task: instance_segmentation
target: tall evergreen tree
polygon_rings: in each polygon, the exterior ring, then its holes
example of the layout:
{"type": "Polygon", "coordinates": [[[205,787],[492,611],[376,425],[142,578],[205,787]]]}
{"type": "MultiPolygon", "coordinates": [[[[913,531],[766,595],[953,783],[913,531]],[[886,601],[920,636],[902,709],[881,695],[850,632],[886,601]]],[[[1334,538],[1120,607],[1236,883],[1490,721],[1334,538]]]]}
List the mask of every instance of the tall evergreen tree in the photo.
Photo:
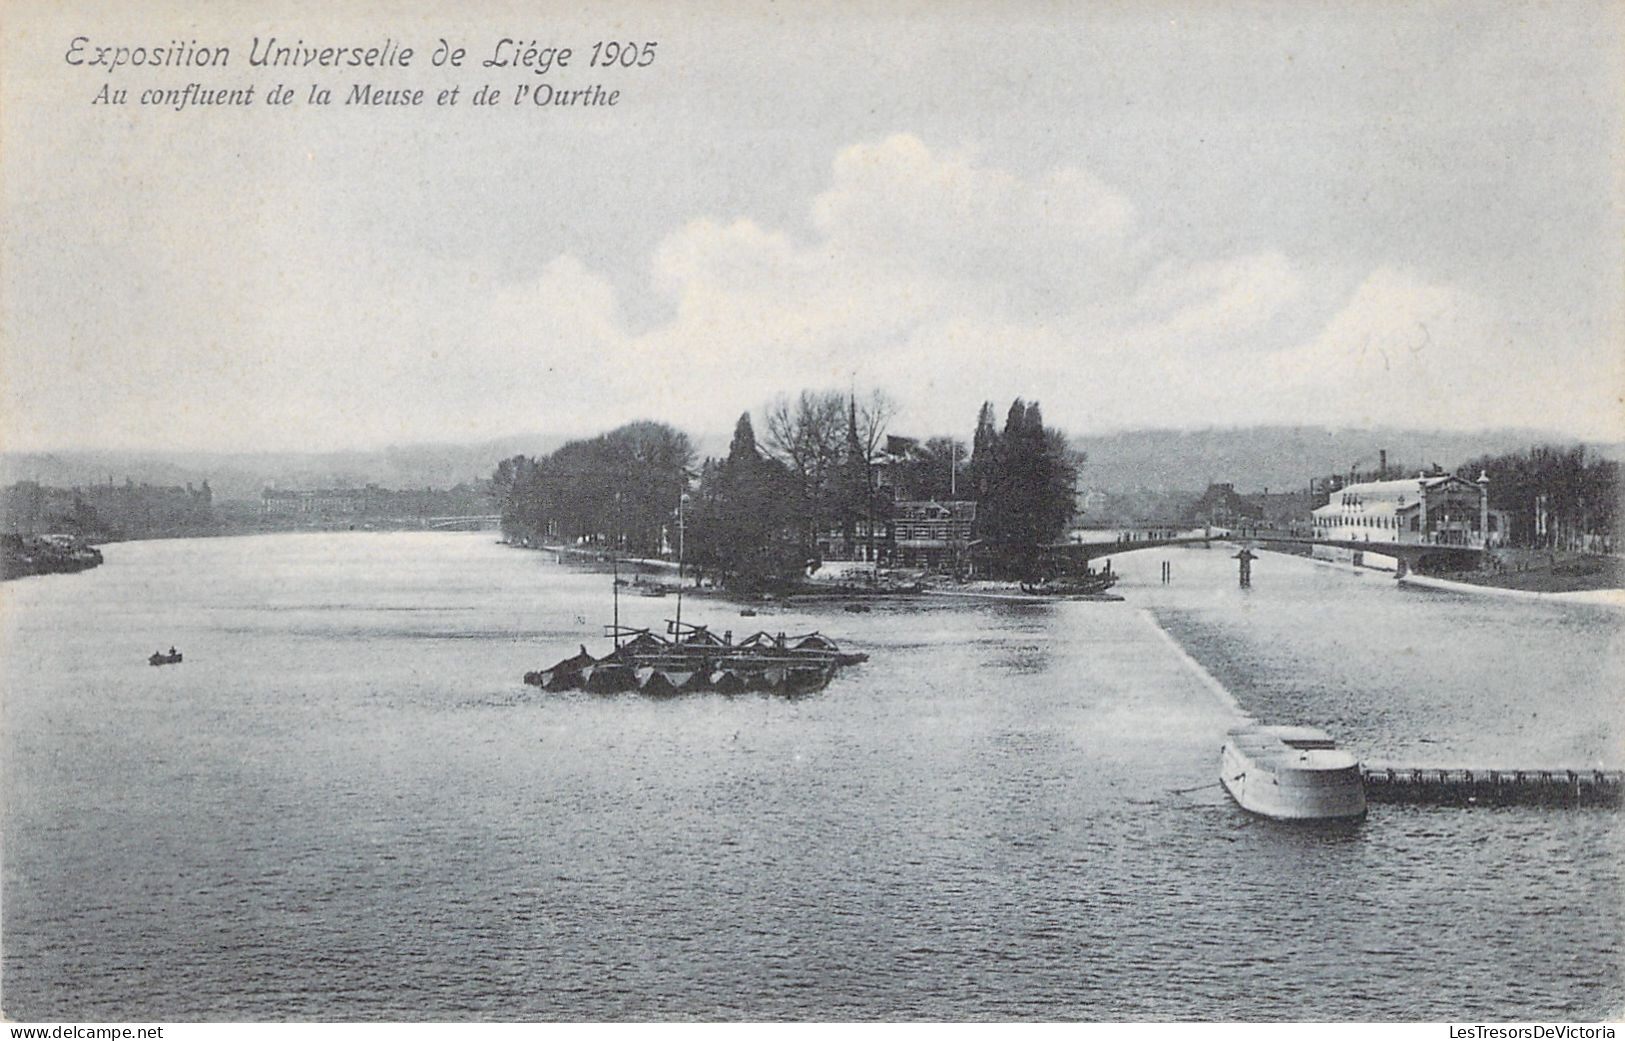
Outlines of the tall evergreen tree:
{"type": "Polygon", "coordinates": [[[977,489],[978,509],[977,526],[989,567],[1004,577],[1031,577],[1038,569],[1043,548],[1059,538],[1072,514],[1076,475],[1068,458],[1064,435],[1045,427],[1038,403],[1029,404],[1018,398],[1011,404],[1002,433],[992,433],[990,405],[984,404],[978,425],[971,477],[977,489]]]}
{"type": "Polygon", "coordinates": [[[980,407],[972,445],[972,454],[969,468],[970,496],[980,502],[991,494],[997,469],[999,448],[997,431],[994,425],[993,404],[988,400],[980,407]]]}
{"type": "Polygon", "coordinates": [[[690,545],[697,565],[715,570],[724,581],[748,588],[779,584],[799,577],[806,560],[801,543],[794,478],[781,463],[763,456],[757,447],[748,412],[737,421],[728,457],[719,464],[708,464],[689,527],[690,545]]]}
{"type": "Polygon", "coordinates": [[[740,466],[749,465],[751,461],[760,460],[760,452],[757,446],[749,413],[742,414],[736,423],[736,427],[731,439],[727,463],[731,465],[740,466]]]}
{"type": "Polygon", "coordinates": [[[846,439],[843,453],[841,491],[841,528],[843,540],[849,552],[857,546],[857,531],[872,522],[873,506],[871,475],[871,463],[868,452],[859,434],[855,394],[849,401],[846,439]]]}

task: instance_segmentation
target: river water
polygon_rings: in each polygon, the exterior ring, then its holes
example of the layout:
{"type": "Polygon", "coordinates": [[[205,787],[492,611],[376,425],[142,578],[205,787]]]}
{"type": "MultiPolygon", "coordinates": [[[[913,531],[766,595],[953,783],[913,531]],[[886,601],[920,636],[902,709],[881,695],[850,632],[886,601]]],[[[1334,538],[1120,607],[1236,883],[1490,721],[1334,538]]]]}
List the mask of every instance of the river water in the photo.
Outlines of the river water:
{"type": "MultiPolygon", "coordinates": [[[[609,581],[470,534],[307,534],[111,545],[100,569],[4,585],[2,1007],[21,1020],[98,1019],[1555,1019],[1598,1018],[1625,1009],[1625,829],[1612,811],[1375,807],[1363,825],[1330,829],[1281,826],[1248,818],[1215,787],[1218,743],[1235,713],[1173,641],[1260,719],[1326,725],[1363,758],[1409,765],[1621,766],[1625,649],[1619,612],[1408,591],[1383,578],[1266,554],[1244,592],[1224,550],[1148,550],[1121,558],[1123,604],[930,601],[854,615],[835,609],[768,609],[749,619],[721,601],[685,601],[685,618],[735,630],[824,631],[873,657],[808,698],[541,694],[518,678],[598,639],[609,612],[609,581]],[[145,655],[174,643],[185,664],[152,669],[145,655]]],[[[626,598],[624,619],[658,625],[674,601],[626,598]]]]}

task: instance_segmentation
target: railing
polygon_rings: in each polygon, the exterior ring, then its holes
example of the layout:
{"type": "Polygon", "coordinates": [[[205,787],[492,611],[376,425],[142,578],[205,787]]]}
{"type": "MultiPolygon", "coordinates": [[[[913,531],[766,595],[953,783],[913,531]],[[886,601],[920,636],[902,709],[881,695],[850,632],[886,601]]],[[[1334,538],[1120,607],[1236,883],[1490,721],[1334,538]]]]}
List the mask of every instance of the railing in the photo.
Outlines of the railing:
{"type": "Polygon", "coordinates": [[[1345,531],[1335,529],[1315,529],[1312,540],[1334,543],[1357,543],[1374,547],[1390,546],[1395,547],[1421,546],[1481,550],[1486,548],[1484,539],[1476,533],[1435,532],[1419,533],[1414,538],[1388,537],[1390,532],[1383,530],[1383,537],[1371,537],[1369,530],[1345,531]]]}

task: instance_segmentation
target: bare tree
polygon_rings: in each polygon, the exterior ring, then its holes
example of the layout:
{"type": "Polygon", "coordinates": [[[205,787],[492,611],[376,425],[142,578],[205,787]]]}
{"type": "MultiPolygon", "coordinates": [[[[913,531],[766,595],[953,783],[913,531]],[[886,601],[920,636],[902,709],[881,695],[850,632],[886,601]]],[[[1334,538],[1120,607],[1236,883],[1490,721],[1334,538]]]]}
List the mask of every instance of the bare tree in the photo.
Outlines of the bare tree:
{"type": "Polygon", "coordinates": [[[800,478],[814,488],[819,485],[838,463],[844,442],[846,402],[840,392],[803,390],[794,401],[781,394],[767,409],[765,446],[769,454],[783,462],[800,478]]]}
{"type": "Polygon", "coordinates": [[[897,402],[883,390],[874,387],[857,405],[858,434],[865,451],[867,460],[873,461],[886,434],[891,420],[895,418],[898,410],[897,402]]]}
{"type": "Polygon", "coordinates": [[[804,519],[804,541],[809,552],[815,544],[818,532],[833,525],[838,507],[837,495],[846,424],[846,401],[838,391],[803,391],[793,401],[782,394],[766,409],[766,434],[763,441],[769,455],[783,463],[796,479],[801,498],[800,509],[804,519]]]}
{"type": "Polygon", "coordinates": [[[849,425],[854,427],[862,459],[857,461],[867,479],[867,468],[879,451],[888,425],[898,409],[893,398],[876,388],[860,397],[835,390],[803,390],[793,399],[786,395],[779,396],[765,410],[765,435],[762,443],[770,455],[786,465],[798,480],[806,522],[804,529],[809,548],[816,542],[819,531],[833,529],[852,508],[853,489],[842,485],[852,479],[848,457],[849,425]]]}

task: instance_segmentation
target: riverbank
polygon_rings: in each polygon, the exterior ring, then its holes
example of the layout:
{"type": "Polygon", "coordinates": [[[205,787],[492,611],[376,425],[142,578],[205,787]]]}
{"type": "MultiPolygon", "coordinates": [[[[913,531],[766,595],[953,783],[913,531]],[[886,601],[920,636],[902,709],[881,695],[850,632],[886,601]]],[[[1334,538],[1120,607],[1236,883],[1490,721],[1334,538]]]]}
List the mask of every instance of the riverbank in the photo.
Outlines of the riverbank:
{"type": "Polygon", "coordinates": [[[1531,551],[1496,551],[1491,570],[1450,573],[1430,576],[1465,584],[1505,590],[1545,594],[1557,594],[1616,591],[1625,593],[1625,561],[1615,556],[1550,554],[1531,551]]]}
{"type": "MultiPolygon", "coordinates": [[[[930,597],[953,597],[1029,603],[1050,603],[1068,600],[1091,602],[1121,602],[1123,597],[1107,592],[1080,594],[1026,592],[1020,582],[987,579],[931,581],[922,571],[906,570],[882,572],[874,582],[826,581],[811,580],[770,590],[752,591],[732,590],[712,584],[701,584],[690,569],[683,584],[683,596],[711,598],[752,606],[767,603],[812,603],[854,600],[879,600],[896,601],[930,597]]],[[[544,544],[539,546],[517,546],[552,553],[559,562],[607,567],[613,563],[632,572],[634,577],[625,583],[634,590],[656,588],[675,595],[677,584],[641,581],[640,571],[676,575],[678,564],[661,558],[613,557],[598,550],[544,544]]]]}
{"type": "Polygon", "coordinates": [[[103,564],[103,556],[99,550],[77,539],[66,536],[33,536],[5,535],[0,546],[0,579],[5,580],[47,574],[77,573],[103,564]]]}
{"type": "Polygon", "coordinates": [[[1625,588],[1599,588],[1551,591],[1495,585],[1479,581],[1464,581],[1457,577],[1448,578],[1410,573],[1398,579],[1398,584],[1411,587],[1477,595],[1555,603],[1587,604],[1625,608],[1625,588]]]}
{"type": "MultiPolygon", "coordinates": [[[[1423,574],[1411,570],[1397,580],[1402,584],[1459,592],[1563,602],[1625,604],[1625,562],[1613,557],[1587,557],[1547,562],[1515,570],[1504,567],[1494,570],[1423,574]]],[[[1392,569],[1353,564],[1352,560],[1327,559],[1284,550],[1276,547],[1259,547],[1258,552],[1298,556],[1319,565],[1358,574],[1396,575],[1392,569]]]]}

